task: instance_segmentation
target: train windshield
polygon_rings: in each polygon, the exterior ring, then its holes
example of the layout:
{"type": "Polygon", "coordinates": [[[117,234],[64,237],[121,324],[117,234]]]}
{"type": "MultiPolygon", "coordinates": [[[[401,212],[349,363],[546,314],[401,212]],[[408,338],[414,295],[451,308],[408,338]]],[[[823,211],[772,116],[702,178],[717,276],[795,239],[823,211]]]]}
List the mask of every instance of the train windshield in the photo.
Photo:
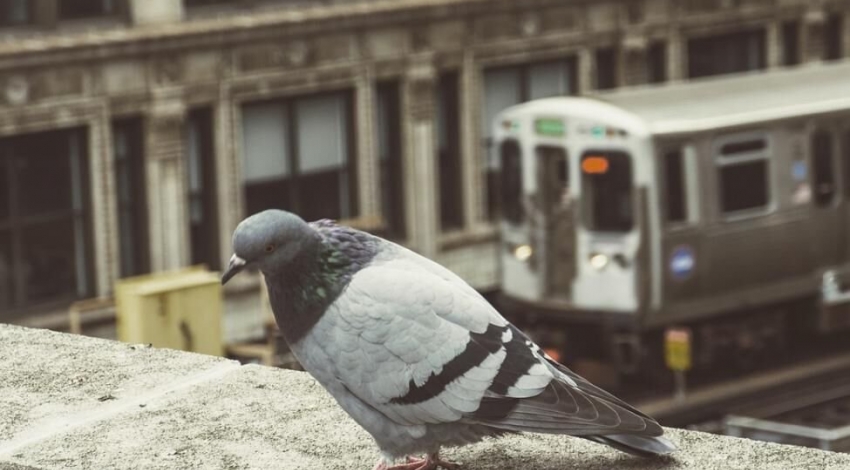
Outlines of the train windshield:
{"type": "Polygon", "coordinates": [[[626,232],[631,230],[634,222],[632,192],[632,169],[630,156],[624,152],[610,151],[597,151],[591,150],[584,153],[581,160],[582,180],[583,217],[585,225],[589,230],[608,232],[626,232]]]}
{"type": "Polygon", "coordinates": [[[506,140],[500,145],[501,175],[501,200],[502,212],[504,219],[514,224],[521,223],[523,218],[522,201],[522,177],[521,154],[518,142],[511,140],[506,140]]]}

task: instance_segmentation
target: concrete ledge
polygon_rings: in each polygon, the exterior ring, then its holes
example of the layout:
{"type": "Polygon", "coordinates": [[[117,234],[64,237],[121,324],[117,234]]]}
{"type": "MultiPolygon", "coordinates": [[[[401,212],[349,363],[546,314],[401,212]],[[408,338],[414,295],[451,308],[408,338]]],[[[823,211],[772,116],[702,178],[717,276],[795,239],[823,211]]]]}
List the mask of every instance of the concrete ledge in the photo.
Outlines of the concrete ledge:
{"type": "MultiPolygon", "coordinates": [[[[22,470],[72,468],[179,469],[369,469],[378,456],[369,436],[349,419],[308,374],[256,366],[245,366],[218,358],[0,324],[0,468],[22,470]]],[[[674,459],[665,460],[640,460],[580,439],[554,436],[515,436],[445,452],[448,457],[465,463],[469,470],[520,468],[548,470],[625,468],[632,469],[850,469],[850,455],[670,429],[670,437],[681,446],[674,459]]]]}

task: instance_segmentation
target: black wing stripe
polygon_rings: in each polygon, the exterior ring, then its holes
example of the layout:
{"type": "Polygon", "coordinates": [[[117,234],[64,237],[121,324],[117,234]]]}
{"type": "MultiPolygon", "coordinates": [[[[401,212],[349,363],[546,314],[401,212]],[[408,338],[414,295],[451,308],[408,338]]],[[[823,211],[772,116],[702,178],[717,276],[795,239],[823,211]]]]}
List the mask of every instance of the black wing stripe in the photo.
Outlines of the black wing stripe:
{"type": "Polygon", "coordinates": [[[510,341],[505,344],[506,353],[506,357],[501,366],[499,372],[493,380],[493,385],[488,389],[493,393],[499,395],[506,395],[510,387],[515,386],[522,377],[528,373],[534,365],[540,364],[539,360],[528,347],[526,343],[525,335],[512,325],[509,325],[512,335],[510,341]]]}
{"type": "Polygon", "coordinates": [[[503,347],[502,336],[509,327],[490,324],[484,333],[470,333],[470,340],[465,348],[459,355],[447,362],[438,374],[431,374],[422,386],[418,386],[412,379],[409,383],[409,388],[406,394],[392,399],[389,403],[398,404],[409,404],[422,403],[443,393],[450,383],[468,372],[475,367],[480,366],[491,354],[495,354],[503,347]]]}

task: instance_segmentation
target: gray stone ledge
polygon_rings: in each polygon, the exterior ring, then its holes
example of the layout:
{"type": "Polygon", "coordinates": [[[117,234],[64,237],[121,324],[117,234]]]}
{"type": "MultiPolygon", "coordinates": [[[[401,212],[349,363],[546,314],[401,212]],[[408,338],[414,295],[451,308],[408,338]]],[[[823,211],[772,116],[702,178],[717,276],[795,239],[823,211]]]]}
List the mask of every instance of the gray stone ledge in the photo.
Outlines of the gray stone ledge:
{"type": "MultiPolygon", "coordinates": [[[[243,366],[224,359],[0,324],[0,470],[115,468],[134,469],[370,469],[378,456],[370,438],[343,413],[319,385],[304,373],[254,366],[243,366]]],[[[464,463],[469,470],[517,468],[546,470],[619,468],[636,470],[673,469],[850,469],[850,455],[672,429],[669,435],[681,448],[672,460],[641,460],[603,446],[570,437],[536,435],[507,437],[445,452],[447,457],[464,463]]]]}

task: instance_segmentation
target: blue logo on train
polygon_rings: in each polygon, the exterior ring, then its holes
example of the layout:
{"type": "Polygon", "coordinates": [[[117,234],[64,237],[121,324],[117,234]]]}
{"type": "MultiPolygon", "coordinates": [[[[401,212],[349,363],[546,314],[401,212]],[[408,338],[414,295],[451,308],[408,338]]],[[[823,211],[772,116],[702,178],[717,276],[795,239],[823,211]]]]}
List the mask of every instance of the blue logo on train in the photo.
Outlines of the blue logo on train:
{"type": "Polygon", "coordinates": [[[669,268],[674,278],[679,279],[686,279],[691,275],[695,267],[695,254],[692,248],[688,246],[677,246],[673,251],[671,255],[669,268]]]}

